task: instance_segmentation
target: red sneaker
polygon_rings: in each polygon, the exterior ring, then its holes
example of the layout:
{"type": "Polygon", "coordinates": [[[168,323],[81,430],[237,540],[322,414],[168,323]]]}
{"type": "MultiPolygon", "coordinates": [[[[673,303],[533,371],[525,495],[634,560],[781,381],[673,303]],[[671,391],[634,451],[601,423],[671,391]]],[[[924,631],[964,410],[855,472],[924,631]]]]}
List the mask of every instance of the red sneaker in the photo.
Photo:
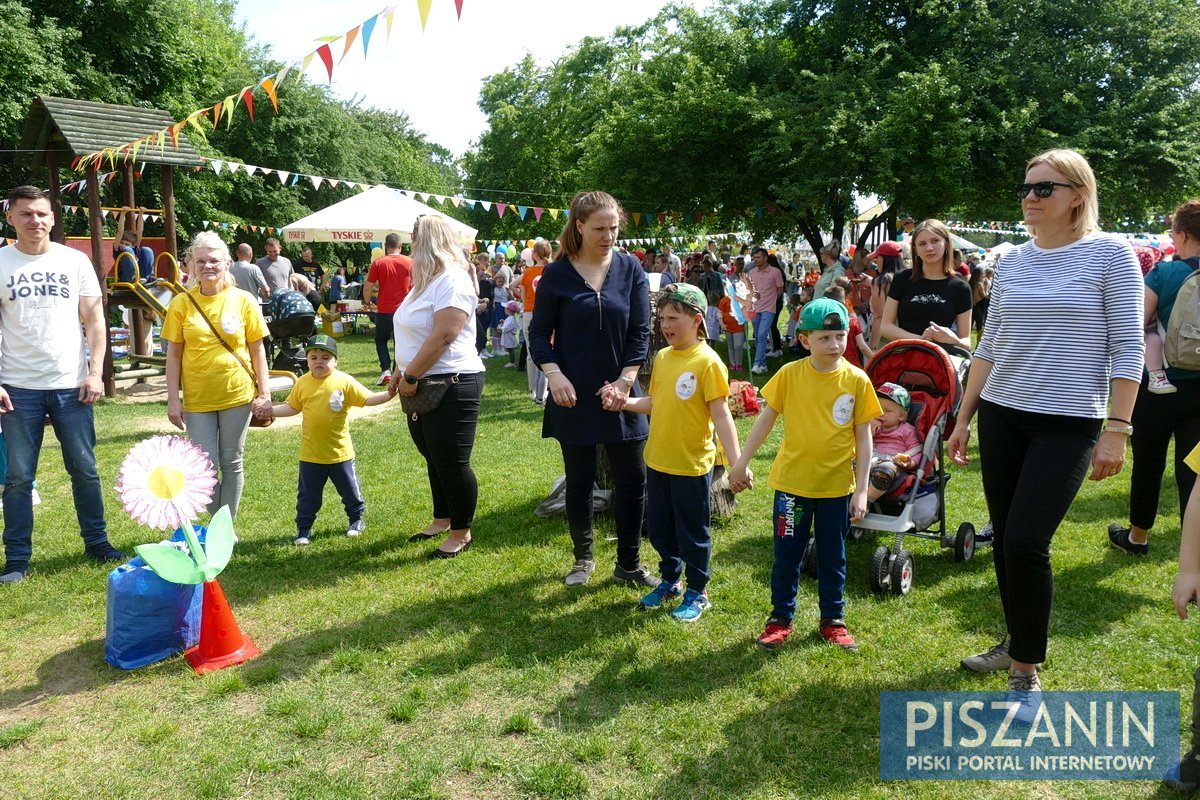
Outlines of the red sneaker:
{"type": "Polygon", "coordinates": [[[857,645],[847,629],[843,619],[830,619],[822,618],[819,624],[819,632],[823,639],[846,650],[857,651],[857,645]]]}
{"type": "Polygon", "coordinates": [[[791,622],[785,618],[772,616],[767,622],[764,630],[757,639],[757,643],[766,650],[773,651],[779,648],[793,632],[794,628],[791,622]]]}

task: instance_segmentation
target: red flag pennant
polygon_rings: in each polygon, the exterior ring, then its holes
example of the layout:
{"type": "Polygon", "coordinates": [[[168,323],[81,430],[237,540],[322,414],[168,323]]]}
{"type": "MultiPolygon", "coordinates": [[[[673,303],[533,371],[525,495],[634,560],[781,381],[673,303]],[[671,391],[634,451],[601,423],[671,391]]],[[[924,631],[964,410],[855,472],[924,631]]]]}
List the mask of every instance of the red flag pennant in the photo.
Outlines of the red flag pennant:
{"type": "Polygon", "coordinates": [[[331,50],[328,44],[323,44],[316,52],[326,67],[329,81],[332,82],[332,77],[333,63],[331,50]]]}
{"type": "Polygon", "coordinates": [[[251,121],[253,123],[254,119],[253,91],[251,87],[245,87],[242,91],[241,98],[245,105],[251,121]]]}
{"type": "Polygon", "coordinates": [[[461,20],[461,16],[463,3],[463,0],[455,0],[456,7],[458,19],[461,20]]]}
{"type": "Polygon", "coordinates": [[[216,128],[220,120],[222,113],[224,101],[219,101],[212,107],[213,119],[213,127],[216,128]]]}

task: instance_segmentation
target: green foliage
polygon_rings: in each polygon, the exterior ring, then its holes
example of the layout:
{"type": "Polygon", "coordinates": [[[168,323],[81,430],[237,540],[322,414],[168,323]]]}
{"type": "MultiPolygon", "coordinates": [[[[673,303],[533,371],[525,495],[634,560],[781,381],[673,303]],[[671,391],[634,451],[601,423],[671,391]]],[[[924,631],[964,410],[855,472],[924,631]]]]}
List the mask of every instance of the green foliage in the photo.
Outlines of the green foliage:
{"type": "MultiPolygon", "coordinates": [[[[489,80],[480,102],[491,124],[466,162],[470,185],[534,190],[554,181],[561,192],[600,186],[613,192],[632,210],[684,212],[670,223],[683,234],[744,227],[758,236],[804,237],[815,249],[829,230],[839,239],[856,195],[878,194],[891,214],[1013,219],[1020,209],[1008,192],[1029,157],[1050,146],[1071,146],[1088,154],[1099,177],[1105,225],[1143,224],[1200,187],[1200,88],[1194,79],[1200,62],[1200,18],[1193,5],[1163,0],[1104,0],[972,2],[873,0],[731,0],[706,13],[672,6],[640,27],[619,30],[606,41],[587,40],[542,71],[530,60],[489,80]]],[[[663,234],[665,226],[655,224],[644,235],[663,234]]]]}

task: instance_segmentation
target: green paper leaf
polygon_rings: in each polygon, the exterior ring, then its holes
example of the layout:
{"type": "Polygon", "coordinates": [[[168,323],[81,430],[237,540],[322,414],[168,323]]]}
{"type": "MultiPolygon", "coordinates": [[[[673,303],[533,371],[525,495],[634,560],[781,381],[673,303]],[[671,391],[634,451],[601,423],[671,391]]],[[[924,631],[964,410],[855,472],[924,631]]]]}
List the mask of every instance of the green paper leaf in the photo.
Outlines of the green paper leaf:
{"type": "Polygon", "coordinates": [[[169,582],[181,584],[199,584],[204,582],[205,578],[203,571],[199,569],[190,557],[171,545],[156,543],[135,546],[135,550],[155,573],[169,582]]]}
{"type": "Polygon", "coordinates": [[[227,565],[231,557],[234,546],[234,535],[232,519],[228,506],[222,506],[213,516],[208,525],[204,546],[208,564],[207,575],[210,571],[209,579],[216,577],[227,565]]]}

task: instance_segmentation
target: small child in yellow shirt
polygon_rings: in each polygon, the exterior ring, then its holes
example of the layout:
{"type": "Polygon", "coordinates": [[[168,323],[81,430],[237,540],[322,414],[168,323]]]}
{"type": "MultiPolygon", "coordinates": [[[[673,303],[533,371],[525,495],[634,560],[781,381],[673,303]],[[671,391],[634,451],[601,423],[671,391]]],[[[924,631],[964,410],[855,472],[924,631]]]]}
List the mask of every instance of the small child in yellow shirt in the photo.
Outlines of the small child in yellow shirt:
{"type": "Polygon", "coordinates": [[[297,380],[286,402],[272,406],[274,417],[285,417],[303,413],[296,511],[297,533],[293,543],[301,546],[310,544],[312,526],[321,507],[326,480],[332,481],[341,498],[349,520],[346,536],[357,537],[365,530],[365,505],[355,468],[355,455],[348,427],[348,410],[352,407],[379,405],[391,399],[387,391],[372,393],[353,377],[337,369],[337,341],[325,334],[312,337],[306,349],[308,372],[297,380]]]}
{"type": "Polygon", "coordinates": [[[657,309],[662,333],[669,346],[656,354],[647,397],[629,398],[619,389],[603,393],[604,407],[611,411],[623,410],[652,415],[644,456],[647,469],[646,516],[649,539],[660,556],[661,583],[639,601],[640,609],[654,609],[681,595],[683,599],[670,615],[679,622],[695,622],[711,604],[707,591],[712,555],[710,482],[716,454],[714,430],[729,458],[737,461],[741,451],[728,403],[729,388],[727,368],[707,342],[706,322],[707,301],[705,293],[692,284],[669,284],[657,297],[657,309]]]}

